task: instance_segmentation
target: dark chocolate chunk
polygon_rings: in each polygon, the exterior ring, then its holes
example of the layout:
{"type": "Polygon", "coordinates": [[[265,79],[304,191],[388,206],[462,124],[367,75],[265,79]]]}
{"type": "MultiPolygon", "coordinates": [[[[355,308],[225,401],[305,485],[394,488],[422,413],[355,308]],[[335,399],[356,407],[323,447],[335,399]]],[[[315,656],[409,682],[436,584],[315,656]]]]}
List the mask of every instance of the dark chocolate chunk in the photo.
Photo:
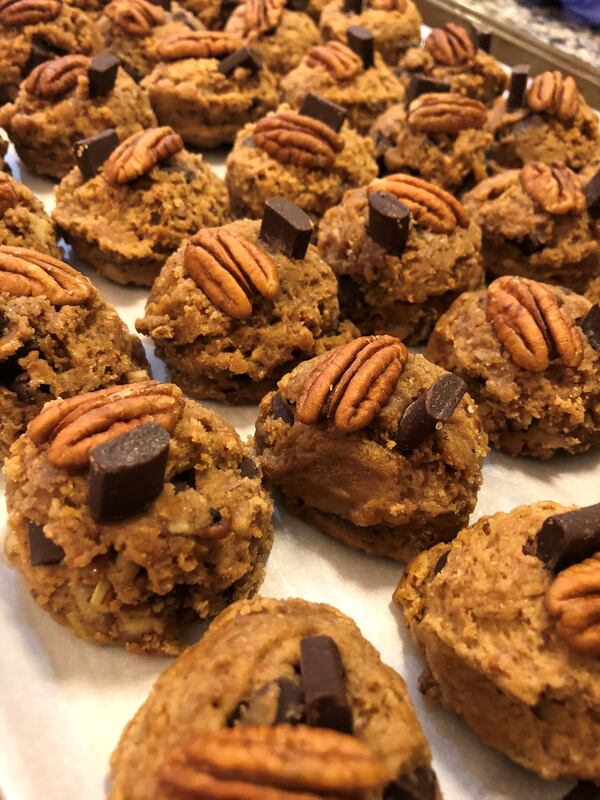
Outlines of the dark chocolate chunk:
{"type": "Polygon", "coordinates": [[[57,564],[63,560],[65,554],[63,548],[55,543],[45,535],[43,527],[37,523],[31,521],[27,521],[30,552],[30,560],[32,566],[47,565],[57,564]]]}
{"type": "Polygon", "coordinates": [[[348,46],[361,58],[364,68],[368,69],[374,65],[374,36],[370,29],[361,25],[356,26],[352,26],[348,29],[347,36],[348,46]]]}
{"type": "Polygon", "coordinates": [[[39,65],[57,57],[56,55],[45,48],[43,44],[38,44],[33,42],[30,49],[30,55],[28,60],[21,70],[22,79],[26,77],[39,65]]]}
{"type": "Polygon", "coordinates": [[[600,786],[590,781],[579,781],[576,785],[562,800],[600,800],[600,786]]]}
{"type": "Polygon", "coordinates": [[[432,436],[438,425],[449,420],[466,391],[466,384],[463,379],[449,372],[439,378],[424,392],[406,408],[400,420],[395,438],[400,448],[406,451],[412,451],[428,438],[432,436]]]}
{"type": "Polygon", "coordinates": [[[256,478],[259,474],[259,470],[256,464],[252,459],[246,457],[241,460],[240,466],[240,472],[243,477],[250,478],[256,478]]]}
{"type": "Polygon", "coordinates": [[[275,681],[279,691],[277,710],[274,722],[275,725],[282,724],[296,724],[303,721],[305,713],[305,702],[304,691],[300,685],[284,678],[275,681]]]}
{"type": "Polygon", "coordinates": [[[170,481],[174,486],[175,493],[178,494],[191,488],[196,489],[195,470],[193,467],[179,473],[171,478],[170,481]]]}
{"type": "Polygon", "coordinates": [[[115,129],[108,129],[101,133],[75,143],[74,149],[76,161],[83,177],[87,181],[95,177],[102,165],[119,144],[119,140],[115,129]]]}
{"type": "Polygon", "coordinates": [[[585,316],[578,323],[587,337],[590,344],[595,350],[600,351],[600,303],[595,303],[585,316]]]}
{"type": "Polygon", "coordinates": [[[288,200],[281,198],[273,198],[266,201],[260,233],[260,238],[290,258],[301,259],[305,257],[312,235],[313,227],[309,217],[300,207],[288,200]]]}
{"type": "Polygon", "coordinates": [[[89,487],[89,505],[92,516],[98,523],[130,517],[142,512],[162,491],[170,441],[169,433],[161,426],[154,423],[145,423],[111,439],[93,449],[90,454],[89,487]]]}
{"type": "Polygon", "coordinates": [[[526,102],[526,92],[530,68],[530,64],[519,64],[512,67],[507,104],[507,110],[514,110],[525,106],[526,102]]]}
{"type": "Polygon", "coordinates": [[[593,505],[549,517],[545,520],[537,535],[536,555],[549,568],[557,572],[584,560],[600,550],[600,502],[593,505]]]}
{"type": "Polygon", "coordinates": [[[92,58],[88,69],[89,91],[90,97],[99,97],[108,95],[112,90],[116,81],[118,69],[120,65],[120,59],[112,53],[108,52],[104,52],[92,58]]]}
{"type": "Polygon", "coordinates": [[[306,706],[306,723],[311,726],[332,729],[343,733],[352,734],[353,730],[352,710],[347,699],[342,662],[338,648],[334,640],[324,635],[315,635],[300,640],[300,666],[306,706]]]}
{"type": "Polygon", "coordinates": [[[294,412],[292,406],[283,398],[279,392],[276,392],[273,396],[271,414],[273,419],[282,419],[286,424],[291,425],[294,423],[294,412]]]}
{"type": "Polygon", "coordinates": [[[476,28],[474,31],[473,39],[475,47],[489,54],[491,50],[492,30],[488,28],[476,28]]]}
{"type": "Polygon", "coordinates": [[[401,257],[404,251],[408,239],[410,224],[410,211],[404,204],[388,193],[381,191],[377,191],[370,195],[368,201],[369,215],[367,229],[369,236],[393,255],[401,257]]]}
{"type": "Polygon", "coordinates": [[[599,169],[585,187],[585,195],[588,212],[592,218],[597,219],[600,217],[600,169],[599,169]]]}
{"type": "Polygon", "coordinates": [[[171,10],[171,0],[149,0],[150,2],[163,8],[164,10],[169,11],[171,10]]]}
{"type": "Polygon", "coordinates": [[[308,6],[308,0],[288,0],[287,4],[288,8],[294,11],[300,11],[305,12],[308,6]]]}
{"type": "Polygon", "coordinates": [[[430,767],[419,767],[413,774],[401,776],[387,786],[383,795],[383,800],[436,800],[438,793],[438,785],[435,773],[430,767]]]}
{"type": "Polygon", "coordinates": [[[434,567],[433,574],[436,575],[440,573],[446,565],[449,555],[450,551],[446,551],[438,560],[434,567]]]}
{"type": "Polygon", "coordinates": [[[219,62],[218,71],[228,78],[237,68],[243,68],[255,72],[260,68],[260,62],[256,53],[252,51],[249,47],[245,46],[225,57],[219,62]]]}
{"type": "Polygon", "coordinates": [[[431,93],[445,93],[450,91],[450,87],[449,83],[434,80],[424,75],[418,74],[414,74],[412,77],[406,93],[405,102],[407,107],[411,102],[422,94],[431,93]]]}
{"type": "Polygon", "coordinates": [[[345,13],[353,13],[358,14],[362,13],[363,7],[363,0],[344,0],[343,9],[345,13]]]}
{"type": "Polygon", "coordinates": [[[341,106],[327,100],[314,93],[310,92],[305,98],[299,110],[300,115],[308,116],[322,122],[336,132],[340,130],[347,115],[347,111],[341,106]]]}
{"type": "MultiPolygon", "coordinates": [[[[545,248],[545,244],[538,239],[535,235],[531,236],[527,235],[518,240],[512,240],[513,244],[517,246],[524,256],[530,256],[545,248]]],[[[507,239],[510,243],[511,240],[507,239]]]]}

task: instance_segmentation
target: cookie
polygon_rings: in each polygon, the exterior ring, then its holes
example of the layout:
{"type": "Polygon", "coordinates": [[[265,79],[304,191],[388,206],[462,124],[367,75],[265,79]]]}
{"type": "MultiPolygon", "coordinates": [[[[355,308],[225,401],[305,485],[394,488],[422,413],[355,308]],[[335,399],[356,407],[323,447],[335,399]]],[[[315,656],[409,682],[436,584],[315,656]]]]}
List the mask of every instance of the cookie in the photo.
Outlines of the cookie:
{"type": "Polygon", "coordinates": [[[576,511],[549,501],[520,506],[509,513],[483,517],[448,544],[440,544],[419,555],[409,564],[395,594],[415,642],[428,664],[420,683],[426,698],[461,716],[485,742],[546,779],[577,778],[600,782],[600,758],[596,744],[600,736],[600,699],[597,692],[600,679],[600,642],[594,620],[595,589],[600,580],[599,554],[576,554],[568,566],[556,568],[544,559],[553,558],[561,548],[559,543],[579,537],[587,530],[589,544],[600,550],[599,506],[576,511]],[[551,546],[538,555],[540,543],[551,546]]]}
{"type": "Polygon", "coordinates": [[[88,172],[89,147],[95,155],[100,147],[97,139],[83,149],[80,164],[68,173],[55,190],[56,206],[52,216],[77,254],[101,273],[117,283],[150,286],[166,260],[185,238],[196,232],[200,225],[221,225],[228,217],[227,193],[223,183],[203,160],[202,156],[187,152],[180,137],[169,126],[144,130],[123,141],[102,164],[101,157],[107,158],[103,149],[92,165],[93,178],[88,172]]]}
{"type": "Polygon", "coordinates": [[[547,459],[559,452],[578,453],[600,443],[600,423],[597,412],[600,395],[600,332],[596,334],[591,302],[567,289],[513,276],[505,276],[494,281],[487,290],[463,293],[437,323],[427,345],[426,355],[431,361],[463,378],[478,406],[480,416],[493,446],[512,455],[526,455],[547,459]]]}
{"type": "Polygon", "coordinates": [[[467,521],[482,481],[481,467],[487,451],[487,439],[472,399],[465,392],[464,382],[433,365],[422,356],[410,354],[398,340],[390,336],[362,337],[301,365],[280,380],[277,391],[266,396],[260,404],[255,440],[266,479],[281,492],[290,510],[328,534],[359,550],[403,560],[436,542],[450,540],[467,521]]]}
{"type": "Polygon", "coordinates": [[[62,255],[56,241],[57,237],[55,228],[53,223],[45,211],[43,205],[27,187],[6,173],[0,171],[0,246],[23,247],[60,259],[62,255]]]}
{"type": "Polygon", "coordinates": [[[402,678],[382,662],[376,650],[362,636],[353,621],[333,607],[297,599],[279,600],[259,598],[234,604],[215,620],[202,640],[190,648],[161,675],[144,704],[124,730],[111,760],[112,776],[111,800],[144,800],[151,797],[183,797],[192,788],[210,784],[216,796],[252,796],[381,798],[408,797],[437,800],[441,797],[426,742],[402,678]]]}
{"type": "Polygon", "coordinates": [[[120,140],[157,124],[147,96],[112,56],[103,55],[95,58],[79,55],[69,55],[38,65],[22,83],[15,102],[0,109],[0,123],[7,131],[21,160],[35,173],[60,179],[76,165],[73,142],[96,135],[108,128],[114,128],[120,140]]]}
{"type": "Polygon", "coordinates": [[[0,172],[10,172],[10,169],[6,163],[5,158],[8,148],[8,142],[4,139],[0,137],[0,172]]]}
{"type": "Polygon", "coordinates": [[[259,588],[272,541],[272,502],[261,486],[260,471],[234,429],[215,413],[184,397],[176,386],[148,381],[82,395],[48,404],[15,445],[6,464],[8,520],[7,557],[22,574],[37,604],[78,636],[96,644],[119,644],[135,652],[175,654],[182,650],[185,621],[213,616],[234,600],[250,596],[259,588]]]}
{"type": "MultiPolygon", "coordinates": [[[[71,397],[79,393],[146,378],[148,367],[143,348],[137,336],[131,335],[113,307],[105,303],[91,282],[73,268],[51,256],[27,248],[0,246],[0,460],[5,457],[11,444],[25,429],[28,423],[49,400],[58,397],[71,397]]],[[[15,209],[10,218],[26,219],[26,208],[15,209]]],[[[36,227],[50,226],[50,222],[39,219],[36,227]]]]}
{"type": "Polygon", "coordinates": [[[425,341],[437,320],[462,291],[479,288],[483,282],[481,247],[481,230],[462,205],[447,192],[435,185],[406,174],[395,174],[371,182],[368,187],[347,191],[340,204],[328,210],[320,223],[318,245],[321,256],[333,269],[340,282],[340,303],[343,316],[353,321],[363,334],[389,333],[414,345],[425,341]],[[401,233],[394,218],[379,216],[382,201],[401,214],[401,233]]]}

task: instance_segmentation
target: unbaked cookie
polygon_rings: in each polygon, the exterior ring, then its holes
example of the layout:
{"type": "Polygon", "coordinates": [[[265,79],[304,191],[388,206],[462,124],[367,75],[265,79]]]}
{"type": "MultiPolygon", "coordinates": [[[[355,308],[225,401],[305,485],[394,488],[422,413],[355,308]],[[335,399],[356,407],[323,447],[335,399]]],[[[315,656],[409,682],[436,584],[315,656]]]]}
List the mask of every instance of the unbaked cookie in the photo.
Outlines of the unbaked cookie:
{"type": "Polygon", "coordinates": [[[600,738],[600,637],[597,624],[597,588],[600,577],[600,505],[574,511],[554,502],[540,502],[483,518],[458,534],[451,544],[440,544],[416,557],[408,566],[393,598],[401,605],[415,643],[428,663],[421,679],[421,689],[428,699],[461,716],[484,741],[546,779],[577,778],[600,782],[600,756],[597,745],[600,738]]]}
{"type": "Polygon", "coordinates": [[[186,621],[213,616],[234,600],[254,595],[263,579],[264,565],[272,544],[272,502],[261,486],[260,471],[234,429],[215,413],[184,397],[175,385],[147,381],[82,395],[47,405],[16,444],[6,465],[8,519],[7,555],[12,564],[21,571],[37,603],[78,636],[97,644],[119,644],[136,652],[176,654],[184,647],[183,630],[186,621]]]}
{"type": "Polygon", "coordinates": [[[285,503],[294,512],[324,532],[359,550],[403,560],[436,542],[450,540],[467,521],[482,481],[482,465],[488,442],[474,404],[461,379],[445,372],[420,355],[409,355],[404,345],[392,336],[362,337],[302,364],[280,381],[277,392],[267,395],[261,403],[256,430],[256,445],[267,480],[282,492],[285,503]]]}
{"type": "Polygon", "coordinates": [[[546,459],[558,452],[578,453],[600,443],[600,420],[598,413],[600,398],[600,325],[597,313],[587,299],[565,288],[543,284],[524,278],[505,276],[494,281],[487,290],[463,293],[438,322],[428,343],[426,354],[429,359],[463,378],[476,402],[485,428],[494,446],[512,455],[528,455],[546,459]]]}
{"type": "Polygon", "coordinates": [[[25,247],[61,259],[61,252],[56,241],[57,237],[55,228],[53,223],[45,211],[43,205],[27,187],[4,172],[0,172],[0,246],[10,246],[25,247]]]}
{"type": "Polygon", "coordinates": [[[187,796],[186,789],[210,784],[215,797],[352,797],[357,799],[412,798],[439,800],[441,796],[431,764],[429,750],[402,678],[381,660],[376,650],[363,638],[353,621],[333,607],[299,600],[259,599],[235,603],[215,620],[201,642],[190,648],[159,678],[149,696],[124,731],[111,760],[112,782],[110,800],[146,800],[150,798],[187,796]]]}

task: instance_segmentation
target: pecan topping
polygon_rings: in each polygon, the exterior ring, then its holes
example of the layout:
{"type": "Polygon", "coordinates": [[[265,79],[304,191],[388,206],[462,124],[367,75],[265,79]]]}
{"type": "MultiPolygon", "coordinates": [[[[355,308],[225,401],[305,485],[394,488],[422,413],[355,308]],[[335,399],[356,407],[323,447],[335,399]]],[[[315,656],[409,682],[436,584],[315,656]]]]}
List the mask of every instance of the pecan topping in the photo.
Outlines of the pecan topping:
{"type": "Polygon", "coordinates": [[[264,297],[271,299],[276,296],[279,288],[279,280],[276,266],[270,256],[250,241],[234,235],[225,230],[203,229],[188,241],[184,256],[184,267],[216,308],[236,319],[248,318],[252,312],[251,295],[256,292],[264,297]]]}
{"type": "Polygon", "coordinates": [[[298,420],[305,424],[314,424],[324,418],[333,419],[336,428],[346,433],[357,431],[371,423],[390,398],[408,357],[406,347],[394,337],[386,335],[361,337],[333,350],[308,374],[297,402],[296,411],[298,420]]]}
{"type": "Polygon", "coordinates": [[[131,384],[116,386],[84,394],[53,404],[45,409],[28,425],[28,435],[38,447],[49,441],[48,461],[56,467],[67,469],[78,469],[87,466],[90,453],[94,448],[115,436],[148,422],[160,424],[171,434],[183,411],[184,401],[178,388],[171,384],[160,384],[156,381],[149,380],[131,384]]]}
{"type": "Polygon", "coordinates": [[[67,55],[62,57],[47,61],[37,66],[30,74],[24,82],[25,90],[30,94],[45,99],[63,96],[74,89],[80,76],[86,74],[90,61],[88,57],[81,55],[67,55]]]}
{"type": "Polygon", "coordinates": [[[547,112],[554,115],[563,120],[572,120],[577,114],[580,103],[580,95],[575,80],[571,75],[566,77],[557,71],[547,71],[535,77],[527,93],[527,102],[531,110],[538,112],[547,112]]]}
{"type": "Polygon", "coordinates": [[[541,162],[532,162],[523,167],[520,172],[520,180],[522,188],[530,198],[550,214],[562,215],[572,213],[581,213],[585,210],[586,204],[584,192],[576,175],[562,162],[554,162],[550,164],[545,164],[541,162]]]}
{"type": "Polygon", "coordinates": [[[556,632],[571,647],[579,652],[600,657],[600,552],[590,558],[570,567],[559,573],[547,591],[545,599],[546,608],[551,616],[556,618],[556,632]]]}
{"type": "Polygon", "coordinates": [[[161,61],[173,61],[191,58],[206,59],[210,58],[221,59],[242,47],[242,40],[227,33],[216,31],[191,31],[170,36],[159,42],[156,49],[158,57],[161,61]]]}
{"type": "Polygon", "coordinates": [[[348,80],[361,71],[363,64],[361,58],[348,47],[340,42],[330,40],[327,44],[313,47],[307,52],[307,61],[310,66],[320,65],[324,68],[338,81],[348,80]]]}
{"type": "Polygon", "coordinates": [[[488,288],[488,300],[487,315],[496,336],[508,351],[511,359],[517,366],[532,372],[541,372],[548,368],[554,350],[565,365],[575,367],[581,362],[583,355],[583,344],[580,332],[570,315],[560,307],[554,294],[549,288],[533,280],[512,276],[504,276],[494,281],[488,288]]]}
{"type": "Polygon", "coordinates": [[[89,280],[79,272],[63,262],[52,257],[27,248],[3,246],[0,249],[0,292],[22,297],[45,296],[53,305],[80,305],[90,297],[94,290],[89,280]]]}
{"type": "Polygon", "coordinates": [[[285,0],[247,0],[235,8],[224,28],[227,32],[244,38],[249,35],[254,36],[274,30],[280,23],[284,10],[285,0]]]}
{"type": "Polygon", "coordinates": [[[0,24],[4,27],[23,27],[27,25],[33,25],[50,21],[56,18],[62,10],[62,0],[0,0],[0,24]]]}
{"type": "Polygon", "coordinates": [[[273,727],[248,725],[205,732],[187,744],[170,751],[158,774],[158,788],[152,800],[223,800],[234,798],[242,800],[316,800],[323,798],[342,800],[362,800],[369,793],[381,790],[387,780],[387,770],[384,762],[378,758],[358,739],[333,730],[283,724],[273,727]]]}
{"type": "Polygon", "coordinates": [[[449,66],[457,66],[465,64],[472,60],[475,55],[475,48],[467,30],[463,27],[455,23],[448,23],[442,28],[434,28],[425,41],[424,48],[434,59],[438,64],[449,66]]]}
{"type": "Polygon", "coordinates": [[[417,225],[427,228],[437,233],[450,233],[458,226],[467,227],[469,223],[469,216],[466,210],[451,194],[434,184],[413,176],[402,173],[396,173],[373,181],[368,188],[368,196],[378,191],[389,193],[409,208],[417,225]]]}
{"type": "Polygon", "coordinates": [[[17,203],[18,197],[15,188],[9,180],[2,178],[5,176],[0,176],[0,217],[2,217],[8,209],[14,207],[17,203]]]}
{"type": "Polygon", "coordinates": [[[290,111],[281,111],[262,118],[256,125],[253,135],[255,145],[264,150],[273,158],[283,164],[290,163],[307,168],[326,169],[334,163],[335,157],[344,147],[343,138],[327,125],[319,120],[290,111]]]}
{"type": "Polygon", "coordinates": [[[144,130],[132,135],[120,144],[113,152],[104,164],[104,174],[107,181],[114,186],[125,184],[147,173],[160,162],[169,158],[183,149],[183,142],[180,136],[171,127],[166,126],[144,130]]]}
{"type": "Polygon", "coordinates": [[[485,106],[478,100],[451,93],[427,93],[421,95],[411,102],[408,109],[407,122],[410,127],[425,133],[436,133],[453,134],[466,129],[481,129],[486,121],[487,114],[485,106]]]}
{"type": "Polygon", "coordinates": [[[167,18],[164,10],[159,6],[147,0],[113,0],[105,7],[104,12],[111,20],[115,24],[131,35],[139,37],[147,36],[153,28],[166,22],[167,18]]]}

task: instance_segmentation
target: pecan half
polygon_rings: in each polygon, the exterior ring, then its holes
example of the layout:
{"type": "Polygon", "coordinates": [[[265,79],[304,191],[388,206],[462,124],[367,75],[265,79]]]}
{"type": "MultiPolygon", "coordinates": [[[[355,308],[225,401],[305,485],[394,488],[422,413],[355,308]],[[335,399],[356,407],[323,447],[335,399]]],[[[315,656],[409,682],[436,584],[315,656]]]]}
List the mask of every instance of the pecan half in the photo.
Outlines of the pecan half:
{"type": "Polygon", "coordinates": [[[590,558],[560,572],[547,590],[545,604],[550,615],[556,619],[556,632],[571,647],[579,652],[600,657],[600,552],[590,558]]]}
{"type": "Polygon", "coordinates": [[[125,184],[147,173],[160,162],[174,155],[183,149],[183,140],[171,127],[166,126],[148,129],[132,135],[120,144],[113,152],[104,164],[104,175],[109,184],[115,186],[125,184]]]}
{"type": "Polygon", "coordinates": [[[464,27],[455,23],[448,23],[442,28],[434,28],[425,41],[424,48],[434,59],[439,64],[449,66],[458,66],[470,62],[475,56],[475,48],[468,32],[464,27]]]}
{"type": "Polygon", "coordinates": [[[23,297],[45,296],[53,305],[81,305],[94,293],[93,286],[87,278],[65,263],[48,255],[27,248],[3,246],[0,249],[0,292],[23,297]]]}
{"type": "Polygon", "coordinates": [[[172,384],[160,384],[156,381],[149,380],[133,384],[114,386],[101,390],[84,394],[55,403],[43,410],[29,425],[27,431],[31,439],[38,447],[50,441],[47,457],[50,463],[57,467],[67,469],[78,469],[86,466],[92,449],[113,437],[147,422],[153,422],[161,425],[172,433],[183,411],[184,403],[180,390],[172,384]]]}
{"type": "Polygon", "coordinates": [[[4,27],[22,27],[51,21],[59,15],[62,9],[62,0],[0,0],[0,24],[4,27]]]}
{"type": "Polygon", "coordinates": [[[407,122],[410,127],[421,132],[453,134],[466,129],[480,129],[484,126],[487,116],[486,107],[478,100],[451,93],[427,93],[421,95],[411,102],[408,109],[407,122]]]}
{"type": "Polygon", "coordinates": [[[571,213],[583,213],[586,206],[585,196],[578,178],[563,162],[554,162],[550,164],[545,164],[541,162],[532,162],[522,168],[519,175],[522,188],[531,199],[549,213],[559,215],[563,215],[571,213]]]}
{"type": "Polygon", "coordinates": [[[283,164],[290,163],[303,167],[318,169],[326,169],[334,163],[335,155],[343,149],[344,143],[342,137],[323,122],[291,111],[281,111],[262,118],[256,125],[253,135],[254,144],[265,151],[273,158],[283,164]]]}
{"type": "Polygon", "coordinates": [[[139,37],[147,36],[153,28],[166,22],[167,18],[164,10],[160,6],[146,0],[112,0],[104,9],[106,16],[110,18],[113,23],[131,35],[139,37]]]}
{"type": "Polygon", "coordinates": [[[296,406],[296,419],[305,424],[314,424],[325,418],[333,419],[336,428],[346,433],[357,431],[367,426],[387,403],[408,358],[406,347],[394,337],[385,335],[361,337],[331,351],[307,376],[296,406]]]}
{"type": "Polygon", "coordinates": [[[341,81],[350,79],[361,71],[363,65],[360,57],[348,47],[340,42],[335,41],[331,41],[326,44],[313,47],[307,52],[307,63],[311,66],[319,65],[326,69],[336,80],[341,81]]]}
{"type": "Polygon", "coordinates": [[[221,59],[241,48],[243,43],[241,39],[226,33],[217,31],[190,31],[170,36],[159,42],[156,49],[159,60],[164,61],[173,61],[191,58],[205,59],[212,58],[221,59]]]}
{"type": "Polygon", "coordinates": [[[450,233],[458,226],[467,227],[469,223],[469,215],[466,210],[451,194],[434,184],[413,176],[402,173],[397,173],[373,181],[369,186],[367,191],[369,196],[375,192],[382,191],[389,193],[409,208],[416,224],[438,233],[450,233]]]}
{"type": "Polygon", "coordinates": [[[253,37],[274,30],[280,23],[284,10],[285,0],[246,0],[242,4],[238,5],[230,16],[225,27],[227,32],[243,38],[249,36],[253,37]]]}
{"type": "Polygon", "coordinates": [[[508,351],[512,361],[520,367],[532,372],[541,372],[548,368],[553,350],[566,366],[577,367],[583,358],[583,342],[579,330],[568,313],[560,307],[554,294],[549,288],[533,280],[512,276],[504,276],[494,281],[488,288],[487,316],[496,336],[508,351]]]}
{"type": "Polygon", "coordinates": [[[62,96],[73,90],[77,84],[79,77],[86,74],[91,60],[87,56],[71,54],[42,63],[33,70],[24,82],[24,88],[30,94],[45,99],[62,96]]]}
{"type": "Polygon", "coordinates": [[[13,208],[17,203],[18,197],[15,189],[11,182],[7,179],[3,180],[4,176],[0,176],[0,217],[2,217],[9,208],[13,208]]]}
{"type": "Polygon", "coordinates": [[[220,800],[301,800],[328,798],[342,800],[362,800],[367,794],[381,789],[387,781],[387,770],[384,762],[359,740],[333,730],[283,724],[273,727],[250,725],[205,732],[184,746],[176,748],[168,754],[158,773],[158,784],[153,800],[220,800]]]}
{"type": "Polygon", "coordinates": [[[575,81],[572,76],[564,76],[558,71],[547,71],[535,77],[528,91],[527,102],[530,109],[537,112],[547,112],[567,121],[572,119],[576,116],[579,109],[581,98],[575,81]]]}
{"type": "Polygon", "coordinates": [[[189,240],[184,255],[184,267],[216,308],[236,319],[248,318],[252,312],[251,296],[254,292],[270,299],[276,296],[279,288],[279,280],[276,266],[270,256],[250,241],[234,235],[225,230],[203,229],[189,240]]]}

